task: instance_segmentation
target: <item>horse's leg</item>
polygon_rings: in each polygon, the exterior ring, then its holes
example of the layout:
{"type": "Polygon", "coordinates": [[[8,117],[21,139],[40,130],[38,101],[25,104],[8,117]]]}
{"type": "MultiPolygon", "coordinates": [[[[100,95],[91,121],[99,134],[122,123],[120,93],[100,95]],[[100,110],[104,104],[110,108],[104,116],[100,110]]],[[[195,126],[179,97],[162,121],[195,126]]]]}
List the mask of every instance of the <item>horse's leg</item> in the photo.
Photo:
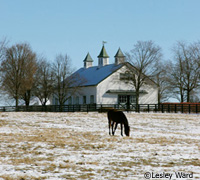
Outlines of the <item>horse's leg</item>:
{"type": "Polygon", "coordinates": [[[111,123],[112,129],[112,135],[114,135],[114,122],[112,120],[112,125],[111,123]]]}
{"type": "Polygon", "coordinates": [[[121,136],[123,136],[123,124],[121,122],[121,136]]]}
{"type": "Polygon", "coordinates": [[[108,125],[109,131],[109,135],[111,135],[110,131],[111,123],[111,122],[112,121],[108,120],[108,125]]]}
{"type": "Polygon", "coordinates": [[[118,123],[115,123],[115,126],[113,134],[114,135],[117,128],[118,123]]]}

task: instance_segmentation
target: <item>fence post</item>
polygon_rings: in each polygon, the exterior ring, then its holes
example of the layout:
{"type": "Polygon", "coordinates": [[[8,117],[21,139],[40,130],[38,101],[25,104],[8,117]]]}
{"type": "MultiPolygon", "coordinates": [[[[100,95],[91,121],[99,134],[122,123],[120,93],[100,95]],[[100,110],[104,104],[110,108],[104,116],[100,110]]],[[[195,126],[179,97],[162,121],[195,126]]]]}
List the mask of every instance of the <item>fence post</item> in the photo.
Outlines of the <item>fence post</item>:
{"type": "Polygon", "coordinates": [[[196,113],[198,113],[198,104],[196,104],[196,113]]]}
{"type": "Polygon", "coordinates": [[[170,113],[170,104],[168,104],[168,113],[170,113]]]}
{"type": "Polygon", "coordinates": [[[191,108],[190,103],[188,109],[189,107],[189,115],[191,112],[191,108]]]}
{"type": "Polygon", "coordinates": [[[148,114],[150,112],[150,108],[148,103],[148,114]]]}
{"type": "Polygon", "coordinates": [[[138,104],[138,113],[140,113],[140,104],[138,104]]]}

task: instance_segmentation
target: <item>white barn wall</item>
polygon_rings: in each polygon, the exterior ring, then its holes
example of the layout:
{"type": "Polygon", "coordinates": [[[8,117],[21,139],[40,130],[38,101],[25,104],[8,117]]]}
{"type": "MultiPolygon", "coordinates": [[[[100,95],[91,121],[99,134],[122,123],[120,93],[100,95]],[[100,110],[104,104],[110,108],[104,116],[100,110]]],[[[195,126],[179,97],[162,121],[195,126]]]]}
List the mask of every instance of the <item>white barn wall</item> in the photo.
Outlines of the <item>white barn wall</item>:
{"type": "MultiPolygon", "coordinates": [[[[90,96],[93,95],[94,97],[94,103],[96,103],[96,86],[89,86],[85,87],[81,87],[78,94],[74,95],[72,98],[72,104],[76,104],[76,98],[78,95],[79,99],[79,104],[83,104],[83,96],[86,96],[86,104],[90,104],[90,96]]],[[[68,105],[68,102],[67,103],[68,105]]]]}
{"type": "MultiPolygon", "coordinates": [[[[79,104],[83,104],[83,96],[86,96],[86,103],[89,104],[90,102],[90,96],[93,95],[94,95],[94,103],[96,103],[96,86],[89,86],[85,87],[81,87],[79,91],[76,94],[72,96],[71,102],[72,104],[76,104],[76,98],[78,95],[79,99],[79,104]]],[[[56,96],[54,96],[56,95],[52,96],[51,100],[51,104],[56,105],[58,105],[58,100],[56,103],[56,96]]],[[[68,99],[65,103],[65,105],[68,105],[69,104],[69,100],[68,99]]]]}
{"type": "MultiPolygon", "coordinates": [[[[117,104],[118,102],[118,94],[115,94],[105,93],[109,90],[135,90],[134,86],[130,83],[125,83],[124,81],[120,81],[120,73],[124,73],[127,69],[128,70],[126,66],[123,66],[122,68],[118,70],[110,76],[100,83],[98,84],[97,89],[97,104],[117,104]]],[[[142,104],[157,104],[158,102],[158,89],[156,85],[151,81],[149,81],[148,84],[143,85],[140,90],[143,90],[147,92],[147,94],[141,94],[139,99],[139,103],[142,104]]]]}
{"type": "Polygon", "coordinates": [[[82,87],[80,90],[79,96],[78,94],[80,100],[80,104],[83,104],[83,96],[86,96],[86,104],[90,104],[90,96],[93,95],[94,95],[94,103],[96,103],[96,86],[89,86],[85,87],[82,87]]]}
{"type": "Polygon", "coordinates": [[[109,90],[132,90],[135,88],[129,83],[125,83],[124,81],[120,81],[120,73],[124,73],[127,69],[124,65],[123,67],[115,72],[100,83],[98,84],[97,89],[97,103],[100,104],[117,104],[118,102],[118,94],[115,94],[105,93],[109,90]]]}
{"type": "Polygon", "coordinates": [[[158,88],[154,85],[149,86],[151,85],[146,85],[142,87],[141,90],[143,90],[147,91],[147,94],[140,95],[139,102],[139,104],[157,104],[158,102],[158,88]]]}

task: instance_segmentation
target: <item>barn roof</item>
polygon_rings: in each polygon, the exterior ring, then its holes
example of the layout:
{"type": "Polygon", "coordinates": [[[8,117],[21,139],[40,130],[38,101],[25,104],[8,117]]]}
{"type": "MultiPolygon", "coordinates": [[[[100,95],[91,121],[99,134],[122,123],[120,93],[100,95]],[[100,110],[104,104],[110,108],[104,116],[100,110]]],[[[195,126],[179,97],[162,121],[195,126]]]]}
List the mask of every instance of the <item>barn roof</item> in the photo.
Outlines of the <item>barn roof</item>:
{"type": "MultiPolygon", "coordinates": [[[[81,68],[74,73],[68,78],[67,77],[66,81],[69,80],[71,85],[69,86],[73,87],[92,86],[98,85],[99,83],[108,77],[113,73],[125,65],[130,67],[128,68],[132,68],[136,70],[137,70],[135,67],[130,64],[131,63],[125,62],[127,63],[122,63],[117,65],[115,64],[111,64],[103,66],[94,66],[87,68],[81,68]]],[[[149,83],[152,83],[156,85],[158,84],[148,77],[146,77],[146,81],[147,79],[149,83]]]]}
{"type": "MultiPolygon", "coordinates": [[[[87,68],[81,68],[75,72],[72,76],[79,77],[76,83],[79,86],[93,86],[98,84],[113,73],[117,70],[123,66],[123,64],[115,65],[117,64],[108,64],[110,65],[100,66],[102,67],[96,66],[95,66],[87,68]],[[80,82],[81,80],[82,82],[82,83],[80,82]]],[[[75,86],[74,84],[73,86],[75,86]]]]}

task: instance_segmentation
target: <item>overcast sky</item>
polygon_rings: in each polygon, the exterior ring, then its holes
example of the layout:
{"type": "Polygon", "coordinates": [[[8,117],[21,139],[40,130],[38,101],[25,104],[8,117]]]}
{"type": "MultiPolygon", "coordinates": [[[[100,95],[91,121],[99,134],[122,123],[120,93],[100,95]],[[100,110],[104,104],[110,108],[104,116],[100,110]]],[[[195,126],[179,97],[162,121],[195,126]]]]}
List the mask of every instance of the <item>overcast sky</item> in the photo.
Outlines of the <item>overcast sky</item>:
{"type": "Polygon", "coordinates": [[[189,42],[200,40],[200,0],[0,0],[0,39],[5,37],[9,40],[11,44],[23,42],[28,42],[34,51],[45,56],[49,60],[53,60],[58,53],[66,53],[72,58],[72,65],[78,69],[83,66],[83,60],[89,51],[94,61],[95,66],[97,63],[97,58],[102,46],[102,41],[107,41],[106,48],[107,52],[110,57],[110,63],[114,62],[114,56],[120,46],[123,52],[128,52],[138,40],[146,41],[151,40],[162,47],[165,59],[170,59],[170,50],[175,42],[182,40],[189,42]]]}

